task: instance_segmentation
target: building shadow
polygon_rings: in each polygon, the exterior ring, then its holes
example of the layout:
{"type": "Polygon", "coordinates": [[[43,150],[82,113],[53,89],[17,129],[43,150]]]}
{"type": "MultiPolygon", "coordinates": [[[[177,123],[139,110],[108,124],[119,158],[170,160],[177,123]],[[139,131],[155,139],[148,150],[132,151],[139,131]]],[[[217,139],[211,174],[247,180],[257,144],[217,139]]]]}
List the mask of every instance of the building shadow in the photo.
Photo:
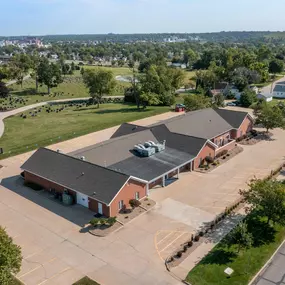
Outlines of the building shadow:
{"type": "MultiPolygon", "coordinates": [[[[64,205],[57,200],[55,201],[46,197],[48,196],[40,193],[44,190],[38,191],[33,190],[25,186],[24,185],[24,179],[20,176],[13,176],[6,178],[2,179],[1,185],[13,192],[34,203],[67,220],[81,227],[81,228],[85,228],[86,226],[93,217],[95,213],[89,210],[89,209],[77,204],[69,206],[64,205]]],[[[86,231],[80,231],[84,233],[86,231]]]]}

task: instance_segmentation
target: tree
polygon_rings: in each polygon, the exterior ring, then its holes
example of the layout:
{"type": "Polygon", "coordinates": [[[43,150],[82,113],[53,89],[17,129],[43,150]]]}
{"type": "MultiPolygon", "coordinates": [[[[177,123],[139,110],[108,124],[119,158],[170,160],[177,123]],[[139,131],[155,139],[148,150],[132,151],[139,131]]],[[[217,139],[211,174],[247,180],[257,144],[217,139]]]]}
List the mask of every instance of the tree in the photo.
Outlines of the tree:
{"type": "Polygon", "coordinates": [[[0,80],[0,98],[7,98],[9,94],[9,90],[6,85],[5,83],[0,80]]]}
{"type": "Polygon", "coordinates": [[[257,101],[257,97],[255,92],[252,90],[248,88],[242,92],[240,98],[241,107],[242,106],[247,108],[249,107],[255,102],[257,101]]]}
{"type": "Polygon", "coordinates": [[[224,107],[225,103],[224,104],[225,98],[225,96],[221,93],[218,94],[213,97],[213,106],[216,107],[224,107]]]}
{"type": "Polygon", "coordinates": [[[63,82],[61,70],[60,66],[54,63],[51,63],[45,58],[41,60],[41,61],[38,68],[38,80],[40,84],[45,84],[48,88],[48,94],[50,94],[50,89],[54,87],[56,87],[61,83],[63,82]]]}
{"type": "Polygon", "coordinates": [[[12,284],[13,276],[13,275],[17,274],[20,270],[22,259],[20,246],[14,244],[12,238],[8,236],[5,230],[1,226],[0,229],[0,284],[7,285],[12,284]]]}
{"type": "Polygon", "coordinates": [[[249,232],[248,231],[247,223],[242,221],[231,231],[227,237],[227,243],[230,247],[232,244],[236,244],[238,247],[237,253],[238,252],[239,253],[241,249],[247,249],[251,247],[253,243],[253,235],[249,232]]]}
{"type": "Polygon", "coordinates": [[[256,112],[256,116],[257,114],[256,122],[257,124],[261,124],[265,129],[266,127],[267,134],[269,130],[272,130],[279,127],[284,128],[285,125],[284,120],[284,116],[282,110],[282,109],[277,106],[272,106],[264,102],[263,104],[259,105],[258,111],[257,109],[256,112]]]}
{"type": "Polygon", "coordinates": [[[38,70],[41,58],[40,60],[40,58],[38,54],[33,54],[35,55],[31,56],[31,67],[32,71],[31,76],[34,80],[35,79],[36,88],[36,92],[38,92],[38,70]]]}
{"type": "Polygon", "coordinates": [[[153,93],[149,93],[143,92],[140,94],[140,99],[143,103],[145,108],[146,104],[149,105],[158,105],[162,102],[159,99],[159,98],[158,94],[153,93]]]}
{"type": "Polygon", "coordinates": [[[11,77],[17,81],[17,84],[20,84],[22,88],[24,78],[28,73],[29,70],[31,66],[31,62],[29,56],[25,54],[18,54],[11,58],[10,65],[11,77]]]}
{"type": "Polygon", "coordinates": [[[271,221],[278,223],[285,224],[285,193],[284,184],[281,183],[275,180],[269,179],[262,180],[260,179],[253,179],[249,184],[249,190],[241,190],[240,193],[244,200],[250,206],[249,210],[257,209],[262,216],[267,217],[267,221],[268,225],[271,221]]]}
{"type": "Polygon", "coordinates": [[[276,59],[272,60],[269,64],[269,72],[274,74],[275,76],[278,72],[279,73],[283,72],[284,68],[284,63],[283,61],[278,59],[276,59]]]}
{"type": "Polygon", "coordinates": [[[186,108],[187,111],[193,111],[207,108],[211,106],[211,99],[203,95],[200,95],[193,94],[189,95],[186,95],[184,98],[184,104],[186,108]]]}
{"type": "Polygon", "coordinates": [[[104,94],[109,94],[114,90],[116,83],[113,73],[110,71],[102,69],[91,69],[89,70],[85,70],[83,76],[83,80],[89,91],[90,96],[97,102],[98,108],[102,98],[104,94]]]}
{"type": "Polygon", "coordinates": [[[196,53],[193,49],[189,48],[191,49],[188,49],[188,50],[184,52],[183,62],[188,65],[189,68],[192,68],[193,65],[198,58],[198,57],[196,53]]]}

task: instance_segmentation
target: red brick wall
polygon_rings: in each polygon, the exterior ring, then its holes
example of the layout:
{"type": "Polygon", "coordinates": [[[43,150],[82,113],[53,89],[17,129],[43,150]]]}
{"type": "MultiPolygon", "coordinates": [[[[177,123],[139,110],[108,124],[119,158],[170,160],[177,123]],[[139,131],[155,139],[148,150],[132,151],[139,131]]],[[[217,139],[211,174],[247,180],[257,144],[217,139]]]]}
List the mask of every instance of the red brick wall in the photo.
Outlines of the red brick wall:
{"type": "MultiPolygon", "coordinates": [[[[98,213],[98,201],[97,201],[94,199],[90,197],[89,198],[89,208],[90,210],[95,212],[98,213]]],[[[102,204],[102,208],[104,216],[109,217],[110,215],[110,211],[109,207],[105,204],[101,203],[102,204]]]]}
{"type": "Polygon", "coordinates": [[[26,171],[25,172],[25,181],[34,183],[39,185],[42,186],[45,190],[49,191],[52,189],[56,191],[56,192],[63,193],[65,189],[66,190],[67,190],[69,194],[73,196],[75,202],[76,200],[76,192],[74,191],[57,184],[49,181],[45,179],[35,175],[26,171]]]}
{"type": "Polygon", "coordinates": [[[232,142],[228,144],[223,147],[219,148],[216,152],[216,156],[221,152],[224,150],[228,150],[229,151],[233,149],[235,146],[236,142],[235,140],[233,141],[232,142]]]}
{"type": "Polygon", "coordinates": [[[244,135],[248,132],[252,130],[253,126],[253,121],[248,117],[250,116],[247,116],[240,127],[238,131],[237,137],[240,137],[241,136],[241,132],[242,130],[242,135],[244,135]]]}
{"type": "Polygon", "coordinates": [[[146,190],[146,184],[141,183],[130,179],[126,185],[124,187],[119,193],[113,201],[110,206],[110,215],[112,216],[116,216],[119,211],[119,201],[123,200],[124,202],[124,206],[128,208],[129,206],[130,208],[129,201],[129,200],[134,199],[135,199],[135,193],[139,191],[139,197],[140,199],[146,196],[147,195],[146,190]]]}
{"type": "Polygon", "coordinates": [[[211,155],[211,157],[215,158],[215,150],[214,146],[213,146],[208,143],[203,147],[203,148],[199,154],[196,158],[194,162],[194,167],[196,168],[194,169],[199,168],[200,164],[200,159],[201,157],[203,161],[207,156],[211,155]]]}
{"type": "Polygon", "coordinates": [[[168,174],[168,178],[170,178],[176,175],[177,175],[177,170],[173,171],[172,172],[168,174]]]}

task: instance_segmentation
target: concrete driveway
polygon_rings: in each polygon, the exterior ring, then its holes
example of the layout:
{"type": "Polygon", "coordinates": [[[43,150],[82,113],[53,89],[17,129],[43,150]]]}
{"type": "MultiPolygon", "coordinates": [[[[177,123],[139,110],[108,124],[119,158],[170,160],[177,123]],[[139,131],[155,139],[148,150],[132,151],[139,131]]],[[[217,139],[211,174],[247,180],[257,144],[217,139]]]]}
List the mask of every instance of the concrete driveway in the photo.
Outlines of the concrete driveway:
{"type": "MultiPolygon", "coordinates": [[[[99,238],[92,236],[82,227],[91,219],[92,213],[81,206],[65,207],[43,197],[31,190],[23,187],[19,172],[19,167],[31,153],[24,154],[1,161],[0,178],[2,180],[0,188],[0,225],[4,226],[17,244],[21,245],[24,257],[21,271],[17,276],[27,285],[52,284],[69,285],[86,275],[105,285],[122,284],[126,285],[131,284],[182,284],[166,272],[163,260],[181,244],[189,239],[191,235],[200,225],[209,220],[238,198],[238,190],[245,187],[250,178],[254,176],[263,177],[283,162],[285,154],[284,144],[285,138],[285,131],[276,130],[272,141],[265,141],[253,146],[245,146],[243,152],[209,174],[203,174],[196,172],[181,174],[179,180],[165,188],[157,188],[151,191],[150,198],[154,199],[157,203],[154,209],[132,221],[121,229],[105,238],[99,238]]],[[[67,152],[108,138],[116,128],[103,131],[51,146],[54,150],[59,148],[67,152]]],[[[146,125],[166,118],[167,114],[145,119],[140,123],[146,125]]]]}

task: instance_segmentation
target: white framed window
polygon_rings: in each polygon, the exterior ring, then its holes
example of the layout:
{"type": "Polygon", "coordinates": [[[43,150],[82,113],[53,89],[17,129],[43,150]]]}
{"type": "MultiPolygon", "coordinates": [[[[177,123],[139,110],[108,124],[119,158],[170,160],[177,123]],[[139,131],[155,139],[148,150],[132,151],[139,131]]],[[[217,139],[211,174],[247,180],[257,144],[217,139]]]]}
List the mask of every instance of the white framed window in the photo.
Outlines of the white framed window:
{"type": "Polygon", "coordinates": [[[135,192],[135,199],[138,200],[140,199],[139,192],[135,192]]]}
{"type": "Polygon", "coordinates": [[[119,202],[119,210],[123,209],[124,203],[123,199],[122,201],[121,199],[119,202]]]}

